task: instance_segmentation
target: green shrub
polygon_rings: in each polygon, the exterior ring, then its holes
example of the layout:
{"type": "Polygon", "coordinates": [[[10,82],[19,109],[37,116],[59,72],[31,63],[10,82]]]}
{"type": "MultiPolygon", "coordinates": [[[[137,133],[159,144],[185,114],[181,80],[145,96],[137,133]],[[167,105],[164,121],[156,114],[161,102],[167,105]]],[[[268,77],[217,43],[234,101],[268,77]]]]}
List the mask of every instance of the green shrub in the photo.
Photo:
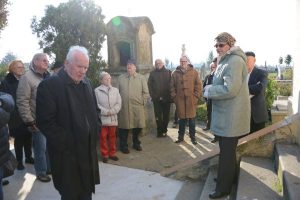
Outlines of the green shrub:
{"type": "Polygon", "coordinates": [[[283,79],[286,80],[292,80],[293,78],[293,69],[289,68],[290,69],[286,69],[283,74],[283,79]]]}
{"type": "Polygon", "coordinates": [[[273,80],[277,78],[277,72],[269,72],[268,74],[268,78],[270,79],[274,79],[273,80]]]}
{"type": "Polygon", "coordinates": [[[206,104],[204,103],[197,106],[196,114],[197,120],[205,122],[207,121],[207,111],[206,104]]]}
{"type": "Polygon", "coordinates": [[[292,92],[292,84],[278,84],[279,88],[278,86],[279,95],[284,96],[291,96],[292,92]]]}
{"type": "Polygon", "coordinates": [[[268,78],[268,83],[266,89],[266,95],[265,97],[268,110],[269,109],[271,109],[274,101],[277,97],[279,92],[278,88],[278,84],[276,80],[268,78]]]}
{"type": "Polygon", "coordinates": [[[8,68],[7,66],[1,65],[0,66],[0,80],[3,80],[7,74],[8,68]]]}

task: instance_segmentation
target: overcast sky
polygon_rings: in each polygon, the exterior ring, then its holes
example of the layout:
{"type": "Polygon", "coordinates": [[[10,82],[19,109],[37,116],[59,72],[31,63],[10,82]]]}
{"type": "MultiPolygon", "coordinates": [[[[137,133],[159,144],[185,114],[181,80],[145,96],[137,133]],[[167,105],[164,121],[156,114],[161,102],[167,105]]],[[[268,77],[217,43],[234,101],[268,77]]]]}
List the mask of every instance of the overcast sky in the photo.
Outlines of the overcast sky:
{"type": "MultiPolygon", "coordinates": [[[[141,0],[95,0],[96,3],[102,7],[103,14],[107,17],[104,20],[106,24],[111,18],[119,15],[132,17],[143,16],[147,16],[152,21],[155,32],[152,37],[153,45],[153,54],[154,58],[167,58],[177,65],[181,52],[181,45],[185,44],[187,53],[193,63],[197,63],[206,60],[210,50],[215,54],[214,43],[214,39],[218,33],[226,31],[232,34],[237,40],[237,45],[246,51],[250,50],[255,52],[258,64],[278,64],[278,60],[280,56],[284,57],[288,54],[294,55],[295,28],[294,28],[296,12],[295,0],[215,0],[200,1],[194,0],[186,0],[182,1],[172,0],[159,1],[141,0]]],[[[66,0],[10,0],[12,4],[9,8],[8,26],[1,32],[0,45],[0,60],[8,52],[12,52],[25,62],[29,62],[35,52],[41,52],[38,45],[38,41],[35,35],[33,35],[30,26],[32,17],[35,15],[40,19],[44,14],[45,6],[50,4],[57,5],[61,2],[66,2],[66,0]]],[[[106,43],[101,51],[105,60],[107,60],[107,50],[106,43]]]]}

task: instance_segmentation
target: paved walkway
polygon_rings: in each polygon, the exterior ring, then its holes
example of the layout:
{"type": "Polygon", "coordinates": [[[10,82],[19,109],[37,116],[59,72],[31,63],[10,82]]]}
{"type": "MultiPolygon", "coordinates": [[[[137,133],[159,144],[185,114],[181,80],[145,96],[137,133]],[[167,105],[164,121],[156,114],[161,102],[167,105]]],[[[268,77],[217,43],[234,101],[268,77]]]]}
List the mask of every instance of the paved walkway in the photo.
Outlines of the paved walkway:
{"type": "MultiPolygon", "coordinates": [[[[212,136],[210,133],[203,132],[199,125],[197,128],[198,133],[196,136],[198,141],[198,145],[192,145],[188,135],[185,136],[185,142],[178,144],[173,143],[177,138],[177,129],[171,128],[171,122],[170,124],[167,138],[156,138],[155,133],[148,133],[141,138],[143,150],[142,152],[138,152],[130,148],[130,154],[123,154],[117,151],[117,156],[121,159],[118,161],[109,160],[108,164],[101,163],[101,158],[99,162],[101,184],[96,186],[96,192],[93,196],[94,200],[102,199],[107,200],[166,200],[183,199],[180,197],[186,193],[182,192],[182,187],[186,182],[163,177],[158,173],[163,169],[168,168],[191,158],[194,158],[214,149],[217,145],[208,143],[212,136]]],[[[4,200],[56,200],[60,199],[58,193],[54,188],[52,182],[46,183],[42,183],[36,180],[33,165],[25,164],[25,170],[20,171],[16,170],[14,176],[8,178],[10,184],[4,187],[4,200]]],[[[202,188],[194,188],[200,191],[202,188]]]]}
{"type": "MultiPolygon", "coordinates": [[[[108,200],[162,200],[173,200],[175,199],[183,184],[181,181],[179,181],[163,177],[157,173],[113,165],[100,163],[101,184],[96,186],[96,192],[92,199],[99,200],[99,199],[108,200]]],[[[36,180],[35,178],[33,166],[26,164],[26,170],[20,171],[16,170],[15,175],[9,178],[10,184],[4,187],[4,200],[56,200],[60,199],[58,192],[54,188],[52,182],[46,183],[42,183],[36,180]]]]}

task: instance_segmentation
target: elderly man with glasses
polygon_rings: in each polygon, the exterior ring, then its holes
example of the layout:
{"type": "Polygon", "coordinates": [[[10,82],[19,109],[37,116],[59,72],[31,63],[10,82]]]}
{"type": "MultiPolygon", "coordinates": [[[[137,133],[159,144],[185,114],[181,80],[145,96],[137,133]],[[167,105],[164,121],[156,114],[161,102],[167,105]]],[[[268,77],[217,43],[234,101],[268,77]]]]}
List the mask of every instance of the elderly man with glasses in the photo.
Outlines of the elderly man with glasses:
{"type": "Polygon", "coordinates": [[[200,80],[198,72],[194,68],[190,63],[189,58],[185,55],[180,58],[180,64],[172,74],[171,79],[171,99],[175,102],[176,108],[178,115],[179,121],[179,125],[178,138],[174,143],[180,143],[184,141],[185,127],[187,122],[189,124],[189,132],[190,138],[193,144],[197,144],[195,136],[195,121],[197,104],[200,97],[202,93],[202,84],[200,80]]]}

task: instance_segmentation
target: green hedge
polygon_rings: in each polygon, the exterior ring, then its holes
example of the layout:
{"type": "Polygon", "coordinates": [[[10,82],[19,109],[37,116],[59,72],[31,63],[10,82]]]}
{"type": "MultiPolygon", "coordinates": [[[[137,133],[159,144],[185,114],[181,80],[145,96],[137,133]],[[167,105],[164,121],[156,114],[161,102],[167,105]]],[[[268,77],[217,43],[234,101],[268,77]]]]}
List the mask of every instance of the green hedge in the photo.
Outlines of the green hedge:
{"type": "Polygon", "coordinates": [[[206,104],[204,103],[201,104],[197,106],[196,114],[197,120],[205,122],[207,121],[207,111],[206,104]]]}

